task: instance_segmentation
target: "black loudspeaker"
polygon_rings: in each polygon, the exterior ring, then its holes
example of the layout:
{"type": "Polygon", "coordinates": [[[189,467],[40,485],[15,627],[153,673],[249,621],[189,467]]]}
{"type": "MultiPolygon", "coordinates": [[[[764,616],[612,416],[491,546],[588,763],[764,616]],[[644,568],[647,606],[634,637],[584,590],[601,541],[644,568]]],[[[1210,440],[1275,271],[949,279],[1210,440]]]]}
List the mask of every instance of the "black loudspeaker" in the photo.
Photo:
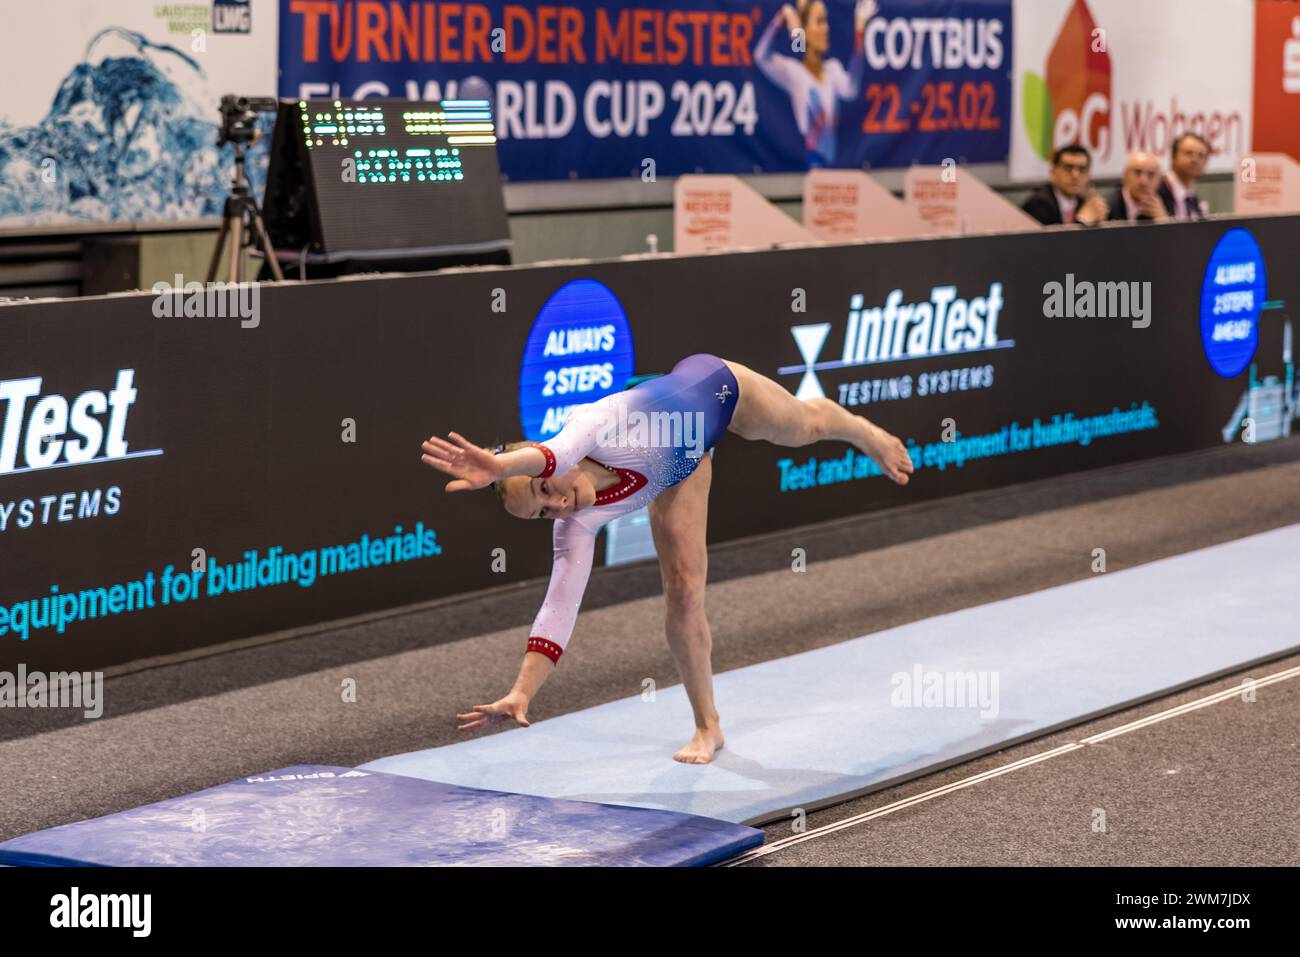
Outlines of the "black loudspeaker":
{"type": "Polygon", "coordinates": [[[292,279],[295,266],[314,277],[362,271],[413,271],[453,265],[509,264],[511,241],[502,192],[491,101],[466,99],[435,101],[377,100],[283,100],[277,113],[262,209],[265,222],[277,254],[292,279]]]}

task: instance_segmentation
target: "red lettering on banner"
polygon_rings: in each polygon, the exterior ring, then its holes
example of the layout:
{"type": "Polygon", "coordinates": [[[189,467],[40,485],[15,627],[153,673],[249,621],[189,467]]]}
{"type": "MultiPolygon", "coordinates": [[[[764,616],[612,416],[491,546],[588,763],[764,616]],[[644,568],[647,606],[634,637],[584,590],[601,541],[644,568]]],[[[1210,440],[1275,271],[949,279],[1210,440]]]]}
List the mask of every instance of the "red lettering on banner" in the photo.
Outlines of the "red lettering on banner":
{"type": "Polygon", "coordinates": [[[466,62],[473,62],[477,59],[487,63],[492,60],[489,43],[489,36],[491,25],[490,12],[481,4],[466,4],[465,11],[464,36],[465,40],[464,49],[466,62]]]}
{"type": "Polygon", "coordinates": [[[710,65],[717,66],[723,66],[728,64],[730,57],[727,47],[729,37],[727,31],[727,27],[730,17],[726,13],[716,12],[711,15],[710,65]]]}
{"type": "Polygon", "coordinates": [[[626,61],[628,48],[628,9],[619,10],[616,29],[611,26],[608,13],[604,8],[597,8],[596,63],[602,63],[608,60],[626,61]]]}
{"type": "Polygon", "coordinates": [[[458,17],[461,12],[461,3],[443,3],[439,8],[439,30],[440,34],[439,55],[440,62],[461,62],[460,48],[453,43],[459,35],[459,31],[452,21],[454,17],[458,17]]]}
{"type": "Polygon", "coordinates": [[[302,58],[303,62],[312,63],[318,62],[320,41],[319,28],[319,18],[331,11],[332,4],[324,0],[291,0],[290,13],[303,16],[303,41],[302,58]]]}
{"type": "Polygon", "coordinates": [[[694,65],[702,65],[702,56],[703,42],[702,33],[710,14],[702,11],[692,11],[687,14],[687,18],[692,27],[692,61],[694,65]]]}
{"type": "Polygon", "coordinates": [[[582,38],[584,30],[583,17],[581,11],[570,7],[563,7],[560,13],[560,46],[562,62],[586,63],[586,59],[582,46],[582,38]]]}
{"type": "Polygon", "coordinates": [[[558,56],[555,47],[557,36],[557,30],[554,22],[557,18],[557,9],[553,6],[538,6],[536,17],[537,49],[536,62],[540,64],[553,64],[557,62],[558,56]]]}
{"type": "Polygon", "coordinates": [[[382,4],[376,0],[361,0],[356,4],[357,14],[357,39],[356,58],[358,62],[368,62],[371,58],[371,47],[376,51],[378,61],[391,61],[384,35],[388,28],[387,12],[382,4]]]}
{"type": "Polygon", "coordinates": [[[1126,152],[1137,149],[1162,154],[1169,150],[1174,135],[1185,130],[1200,134],[1208,140],[1211,158],[1219,154],[1238,155],[1245,151],[1243,117],[1239,111],[1206,114],[1201,112],[1189,115],[1180,110],[1175,96],[1168,110],[1163,110],[1151,101],[1120,102],[1121,128],[1126,152]]]}
{"type": "Polygon", "coordinates": [[[688,51],[688,42],[682,30],[682,24],[685,19],[685,14],[681,11],[674,11],[668,15],[666,30],[668,39],[672,46],[672,51],[665,54],[664,62],[670,65],[679,65],[685,58],[688,51]]]}
{"type": "Polygon", "coordinates": [[[424,21],[424,47],[422,59],[428,63],[434,60],[436,30],[435,3],[425,2],[422,6],[424,21]]]}
{"type": "Polygon", "coordinates": [[[543,65],[585,63],[592,52],[596,63],[616,62],[634,65],[679,65],[689,60],[695,65],[750,66],[757,11],[745,14],[704,10],[670,11],[647,7],[623,7],[612,13],[606,6],[596,7],[592,49],[584,47],[588,25],[583,9],[572,5],[550,4],[531,7],[520,4],[505,4],[499,25],[485,3],[400,0],[289,0],[288,13],[301,19],[303,63],[317,63],[322,57],[324,18],[329,18],[329,54],[335,62],[493,62],[491,39],[495,25],[505,30],[504,63],[536,62],[543,65]]]}
{"type": "Polygon", "coordinates": [[[754,26],[754,20],[744,16],[734,16],[731,26],[732,36],[732,55],[731,64],[738,66],[751,66],[751,52],[754,26]]]}
{"type": "Polygon", "coordinates": [[[713,66],[749,66],[752,62],[750,49],[754,33],[754,20],[751,14],[710,11],[666,11],[650,8],[622,8],[614,20],[605,8],[596,8],[595,59],[597,63],[612,61],[638,65],[679,65],[689,57],[693,65],[703,65],[706,61],[713,66]]]}
{"type": "Polygon", "coordinates": [[[413,5],[408,9],[403,3],[389,2],[389,14],[392,25],[392,43],[391,52],[395,60],[416,61],[419,57],[419,8],[413,5]]]}
{"type": "Polygon", "coordinates": [[[504,9],[504,26],[507,40],[504,58],[506,63],[518,63],[527,61],[531,57],[534,41],[533,22],[526,7],[515,5],[507,5],[504,9]],[[522,28],[522,41],[516,39],[516,27],[522,28]]]}
{"type": "Polygon", "coordinates": [[[651,39],[651,20],[655,11],[644,9],[636,9],[633,13],[633,30],[632,63],[639,65],[645,65],[654,63],[653,55],[646,51],[645,46],[651,39]]]}
{"type": "Polygon", "coordinates": [[[330,10],[331,42],[331,56],[335,62],[341,62],[347,59],[351,49],[352,43],[353,8],[349,6],[344,8],[341,13],[336,2],[330,10]]]}

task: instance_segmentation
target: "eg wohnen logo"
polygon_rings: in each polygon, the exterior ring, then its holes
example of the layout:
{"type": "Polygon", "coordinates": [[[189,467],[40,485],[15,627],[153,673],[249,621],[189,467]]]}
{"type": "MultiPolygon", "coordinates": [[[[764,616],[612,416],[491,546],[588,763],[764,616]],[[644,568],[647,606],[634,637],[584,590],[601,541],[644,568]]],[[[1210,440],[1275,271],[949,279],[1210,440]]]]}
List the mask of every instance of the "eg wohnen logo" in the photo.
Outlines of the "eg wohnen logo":
{"type": "Polygon", "coordinates": [[[1045,66],[1045,77],[1031,71],[1023,76],[1023,115],[1029,142],[1039,157],[1047,161],[1056,147],[1078,143],[1096,155],[1107,156],[1110,150],[1111,90],[1111,63],[1103,31],[1098,28],[1085,0],[1075,0],[1048,56],[1045,66]]]}

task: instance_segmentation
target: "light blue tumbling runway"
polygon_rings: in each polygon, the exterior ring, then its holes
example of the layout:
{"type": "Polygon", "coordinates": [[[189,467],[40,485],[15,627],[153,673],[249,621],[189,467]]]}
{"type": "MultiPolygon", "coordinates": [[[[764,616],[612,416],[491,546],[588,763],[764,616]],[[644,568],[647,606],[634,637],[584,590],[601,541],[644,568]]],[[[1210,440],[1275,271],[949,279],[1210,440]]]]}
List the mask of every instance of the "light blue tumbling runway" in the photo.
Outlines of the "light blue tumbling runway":
{"type": "Polygon", "coordinates": [[[795,806],[810,809],[1150,697],[1300,647],[1295,611],[1300,569],[1300,524],[1031,594],[923,620],[824,648],[724,673],[714,679],[728,747],[708,766],[688,766],[670,760],[693,724],[682,686],[660,690],[652,702],[636,697],[440,748],[385,757],[362,768],[480,788],[677,811],[753,825],[786,816],[795,806]],[[964,698],[954,683],[946,700],[941,692],[949,677],[963,678],[964,698]]]}

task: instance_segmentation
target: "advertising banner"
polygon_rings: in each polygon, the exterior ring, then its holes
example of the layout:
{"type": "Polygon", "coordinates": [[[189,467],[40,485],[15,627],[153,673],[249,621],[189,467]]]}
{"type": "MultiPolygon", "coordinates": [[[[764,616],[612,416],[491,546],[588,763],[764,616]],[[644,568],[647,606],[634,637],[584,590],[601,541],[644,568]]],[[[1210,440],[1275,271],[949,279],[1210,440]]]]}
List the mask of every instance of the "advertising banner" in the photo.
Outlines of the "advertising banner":
{"type": "Polygon", "coordinates": [[[421,441],[453,430],[481,445],[554,436],[573,407],[626,387],[630,377],[668,372],[683,357],[704,351],[743,363],[801,398],[826,397],[901,437],[917,466],[908,486],[895,485],[858,449],[835,441],[794,449],[727,435],[715,446],[708,540],[721,541],[1115,463],[1292,434],[1297,410],[1291,327],[1300,281],[1292,263],[1300,216],[651,258],[258,287],[233,310],[216,314],[198,291],[0,305],[8,346],[0,355],[0,668],[92,668],[544,576],[551,567],[551,522],[513,519],[491,491],[445,493],[447,477],[420,462],[421,441]]]}
{"type": "Polygon", "coordinates": [[[1255,4],[1254,150],[1285,153],[1300,161],[1300,5],[1293,0],[1258,0],[1255,4]]]}
{"type": "Polygon", "coordinates": [[[47,0],[41,3],[6,4],[0,36],[0,228],[189,220],[220,216],[232,173],[231,151],[216,148],[222,95],[274,96],[277,0],[213,0],[172,4],[155,0],[47,0]]]}
{"type": "Polygon", "coordinates": [[[674,185],[674,250],[678,253],[695,253],[713,250],[769,247],[785,243],[817,242],[818,238],[744,182],[733,176],[706,175],[678,177],[674,185]]]}
{"type": "Polygon", "coordinates": [[[1140,150],[1157,154],[1167,166],[1173,138],[1183,131],[1199,132],[1211,144],[1208,172],[1233,172],[1240,157],[1250,150],[1254,24],[1252,0],[1015,0],[1014,114],[1009,173],[1016,180],[1044,180],[1054,148],[1078,142],[1093,153],[1093,176],[1120,176],[1128,151],[1140,150]]]}
{"type": "Polygon", "coordinates": [[[1033,231],[1042,228],[1038,222],[990,188],[981,180],[970,172],[951,165],[932,167],[918,165],[910,168],[904,175],[904,193],[907,204],[928,231],[948,235],[990,231],[1033,231]]]}
{"type": "Polygon", "coordinates": [[[1243,161],[1243,169],[1234,182],[1234,209],[1238,214],[1250,216],[1300,212],[1300,163],[1287,154],[1258,152],[1243,161]]]}
{"type": "Polygon", "coordinates": [[[812,0],[801,7],[764,0],[671,0],[650,6],[595,0],[534,6],[488,0],[450,3],[425,0],[281,0],[280,95],[295,98],[490,98],[494,101],[503,171],[510,180],[530,180],[803,170],[815,167],[876,167],[940,161],[1002,162],[1008,151],[1010,104],[1011,0],[812,0]]]}

